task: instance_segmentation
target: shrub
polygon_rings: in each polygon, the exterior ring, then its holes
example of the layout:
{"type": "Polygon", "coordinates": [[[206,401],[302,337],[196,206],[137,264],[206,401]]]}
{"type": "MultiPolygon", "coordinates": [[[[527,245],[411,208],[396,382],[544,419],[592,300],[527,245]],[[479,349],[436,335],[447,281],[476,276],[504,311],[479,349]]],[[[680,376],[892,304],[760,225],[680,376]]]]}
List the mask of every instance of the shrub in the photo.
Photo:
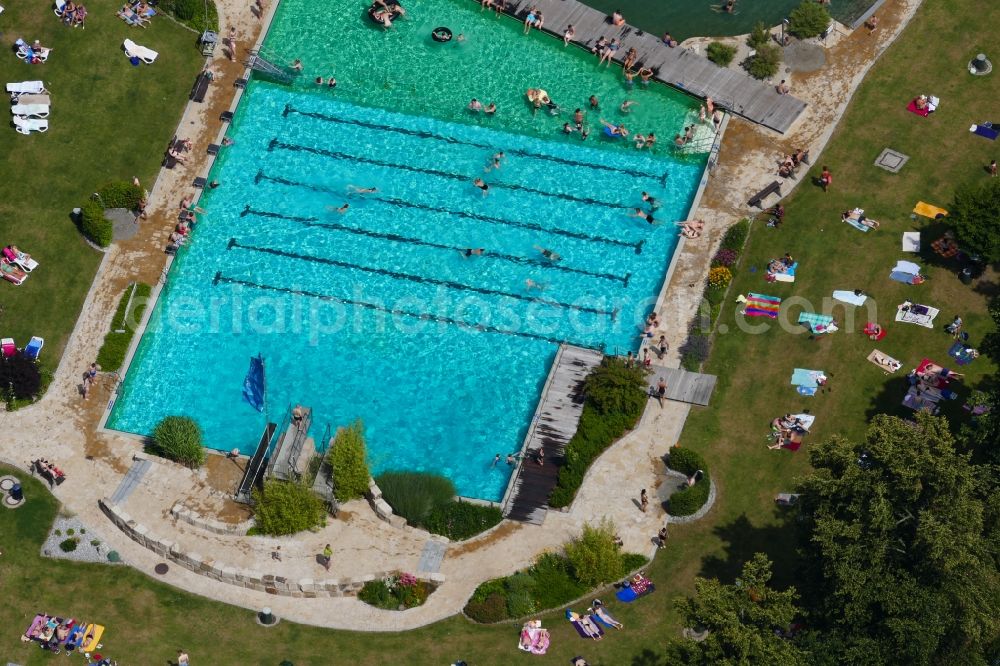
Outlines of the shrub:
{"type": "Polygon", "coordinates": [[[508,594],[506,601],[508,618],[520,618],[531,614],[538,610],[536,603],[530,591],[526,590],[519,590],[508,594]]]}
{"type": "Polygon", "coordinates": [[[67,536],[72,536],[75,534],[75,530],[73,528],[69,528],[66,532],[67,536]]]}
{"type": "Polygon", "coordinates": [[[746,43],[751,49],[757,49],[765,45],[769,44],[770,36],[767,26],[762,22],[758,21],[748,35],[746,43]]]}
{"type": "Polygon", "coordinates": [[[534,596],[539,609],[555,608],[581,596],[587,591],[587,587],[574,578],[569,560],[565,557],[551,553],[542,553],[529,571],[535,583],[534,596]]]}
{"type": "Polygon", "coordinates": [[[737,49],[733,46],[724,44],[720,42],[711,42],[707,47],[707,56],[709,60],[721,67],[725,67],[729,65],[735,56],[737,49]]]}
{"type": "Polygon", "coordinates": [[[613,581],[624,574],[622,554],[619,547],[615,542],[616,529],[613,523],[606,518],[596,525],[584,524],[581,536],[565,545],[566,557],[572,566],[574,577],[582,583],[590,587],[613,581]]]}
{"type": "Polygon", "coordinates": [[[78,540],[75,538],[69,538],[60,542],[59,547],[64,552],[72,552],[76,550],[78,545],[78,540]]]}
{"type": "Polygon", "coordinates": [[[326,513],[321,499],[308,487],[301,483],[270,479],[264,482],[263,491],[257,489],[253,491],[255,525],[256,533],[277,536],[293,534],[325,525],[326,513]]]}
{"type": "Polygon", "coordinates": [[[362,497],[368,490],[371,477],[366,458],[366,448],[362,422],[358,420],[349,426],[339,428],[327,456],[328,461],[332,469],[335,496],[341,503],[362,497]]]}
{"type": "MultiPolygon", "coordinates": [[[[708,336],[696,331],[690,331],[687,340],[678,348],[678,352],[681,356],[683,365],[686,358],[688,363],[694,364],[696,370],[708,357],[711,345],[708,336]]],[[[685,369],[690,366],[684,365],[685,369]]]]}
{"type": "Polygon", "coordinates": [[[708,470],[706,462],[700,454],[689,448],[675,447],[669,450],[667,465],[669,468],[682,473],[689,477],[700,469],[707,474],[708,470]]]}
{"type": "Polygon", "coordinates": [[[380,580],[367,582],[358,594],[359,600],[380,608],[392,610],[399,610],[400,606],[404,608],[410,608],[422,605],[432,590],[427,583],[417,580],[413,575],[406,573],[396,575],[389,575],[380,580]]]}
{"type": "Polygon", "coordinates": [[[0,358],[0,389],[8,402],[15,400],[29,400],[40,394],[42,387],[42,375],[38,363],[24,355],[23,351],[17,351],[14,355],[0,358]]]}
{"type": "Polygon", "coordinates": [[[623,553],[623,575],[624,575],[637,570],[643,567],[649,563],[648,558],[643,555],[635,553],[623,553]]]}
{"type": "Polygon", "coordinates": [[[450,501],[455,494],[455,487],[450,480],[442,476],[428,473],[410,472],[386,472],[377,477],[376,481],[386,502],[392,507],[394,512],[406,519],[409,524],[416,526],[425,526],[432,512],[450,501]]]}
{"type": "Polygon", "coordinates": [[[749,234],[750,226],[750,221],[745,218],[728,228],[720,244],[721,249],[735,250],[737,254],[741,252],[749,234]]]}
{"type": "Polygon", "coordinates": [[[464,540],[482,532],[500,523],[504,519],[501,510],[493,506],[485,506],[468,502],[449,501],[433,509],[427,519],[425,526],[430,532],[445,536],[452,540],[464,540]]]}
{"type": "Polygon", "coordinates": [[[189,26],[200,33],[206,30],[212,30],[218,32],[218,17],[217,8],[213,0],[208,0],[207,4],[204,0],[161,0],[160,7],[172,15],[182,23],[189,26]]]}
{"type": "Polygon", "coordinates": [[[804,39],[818,36],[825,31],[830,24],[831,18],[827,8],[823,5],[811,0],[806,0],[789,13],[789,32],[797,37],[804,39]]]}
{"type": "Polygon", "coordinates": [[[130,182],[122,181],[117,181],[106,184],[98,190],[99,202],[106,208],[124,208],[131,211],[137,210],[143,197],[143,188],[130,182]]]}
{"type": "Polygon", "coordinates": [[[707,501],[710,489],[710,482],[707,474],[693,486],[687,487],[674,493],[669,497],[668,504],[668,508],[670,515],[679,516],[686,516],[691,515],[698,511],[707,501]]]}
{"type": "Polygon", "coordinates": [[[81,206],[80,222],[82,233],[93,242],[101,247],[108,247],[113,240],[113,222],[104,218],[104,209],[97,201],[89,200],[81,206]]]}
{"type": "Polygon", "coordinates": [[[201,466],[205,461],[205,453],[202,443],[202,436],[199,426],[192,418],[183,416],[168,416],[161,420],[154,429],[151,442],[146,447],[155,454],[186,465],[193,468],[201,466]]]}
{"type": "Polygon", "coordinates": [[[99,546],[100,544],[101,543],[99,539],[92,539],[90,542],[91,546],[95,547],[95,548],[99,546]]]}
{"type": "Polygon", "coordinates": [[[722,266],[718,266],[710,269],[707,280],[710,289],[723,290],[729,285],[732,280],[732,273],[729,268],[722,266]]]}
{"type": "Polygon", "coordinates": [[[720,248],[713,257],[711,262],[713,266],[728,267],[732,267],[736,262],[739,256],[737,250],[729,248],[720,248]]]}
{"type": "Polygon", "coordinates": [[[385,583],[381,580],[366,582],[358,594],[358,599],[370,605],[382,608],[386,608],[390,605],[392,598],[391,592],[385,583]]]}
{"type": "Polygon", "coordinates": [[[742,64],[748,73],[755,78],[762,80],[768,79],[776,75],[779,71],[781,59],[781,51],[777,46],[770,44],[764,44],[756,48],[756,54],[745,59],[742,64]]]}
{"type": "Polygon", "coordinates": [[[97,363],[106,371],[115,371],[121,368],[137,327],[149,302],[149,298],[152,290],[150,285],[140,283],[135,285],[134,289],[127,289],[119,301],[118,308],[112,321],[111,329],[105,336],[102,346],[97,355],[97,363]]]}
{"type": "Polygon", "coordinates": [[[470,601],[463,610],[467,616],[477,622],[488,624],[499,622],[507,618],[507,602],[506,598],[502,593],[494,592],[481,601],[470,601]]]}
{"type": "Polygon", "coordinates": [[[645,371],[640,368],[627,366],[623,359],[615,357],[607,357],[584,379],[584,391],[587,403],[595,408],[601,415],[624,418],[626,427],[632,427],[638,419],[645,405],[646,395],[645,371]]]}

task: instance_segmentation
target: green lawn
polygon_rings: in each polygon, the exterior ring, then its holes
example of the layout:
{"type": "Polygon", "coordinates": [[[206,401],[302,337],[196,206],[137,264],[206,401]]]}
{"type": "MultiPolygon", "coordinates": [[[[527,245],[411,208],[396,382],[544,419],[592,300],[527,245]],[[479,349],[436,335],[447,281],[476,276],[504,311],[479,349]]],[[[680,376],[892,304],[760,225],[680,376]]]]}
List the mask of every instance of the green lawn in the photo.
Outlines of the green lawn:
{"type": "MultiPolygon", "coordinates": [[[[806,472],[809,444],[836,433],[860,438],[870,413],[897,410],[904,390],[901,378],[889,379],[863,359],[875,345],[856,332],[865,322],[815,342],[777,328],[755,336],[734,329],[735,309],[730,298],[721,320],[729,332],[719,336],[707,369],[721,377],[711,408],[693,411],[681,442],[705,453],[720,491],[718,504],[701,523],[673,529],[670,545],[648,570],[660,590],[635,604],[610,606],[627,628],[597,644],[579,639],[557,612],[544,619],[553,632],[552,648],[544,658],[516,654],[517,626],[479,627],[458,616],[418,631],[397,634],[364,634],[319,630],[286,622],[265,631],[258,628],[248,612],[178,592],[130,569],[42,560],[36,554],[56,506],[33,482],[27,486],[31,502],[15,512],[0,510],[0,577],[9,593],[0,610],[4,654],[23,664],[49,664],[53,657],[15,640],[37,610],[80,616],[107,624],[105,652],[133,663],[162,664],[184,646],[196,662],[274,665],[286,658],[296,663],[445,664],[461,657],[478,666],[523,660],[563,665],[575,654],[584,654],[592,664],[656,663],[632,659],[646,650],[658,650],[679,628],[671,600],[691,592],[695,574],[730,578],[754,551],[767,551],[775,561],[779,583],[793,582],[793,540],[772,500],[775,493],[793,488],[795,477],[806,472]],[[819,417],[805,448],[796,453],[768,451],[765,445],[769,419],[779,413],[807,408],[819,417]],[[831,390],[813,398],[799,398],[787,382],[794,366],[826,370],[831,390]]],[[[865,288],[878,303],[879,321],[889,329],[888,337],[877,347],[912,366],[925,355],[945,364],[950,339],[942,331],[890,323],[897,303],[907,296],[940,307],[942,327],[956,312],[963,315],[975,343],[987,329],[983,294],[960,284],[949,267],[921,258],[932,279],[922,286],[908,287],[887,280],[890,267],[900,257],[900,232],[920,228],[926,245],[939,234],[927,220],[910,220],[909,211],[918,199],[947,206],[954,186],[986,177],[982,167],[995,156],[996,145],[967,133],[968,124],[988,119],[1000,94],[998,76],[975,79],[964,72],[965,62],[994,42],[994,29],[974,3],[940,0],[925,4],[904,34],[867,77],[816,169],[829,163],[836,177],[827,195],[807,183],[787,201],[787,223],[779,230],[755,227],[733,293],[751,291],[806,298],[818,308],[833,289],[865,288]],[[768,285],[760,275],[766,260],[788,251],[801,262],[795,285],[768,285]],[[838,221],[840,210],[861,205],[884,226],[865,235],[838,221]],[[910,163],[895,177],[870,165],[885,145],[911,155],[910,163]],[[904,111],[908,99],[924,92],[942,97],[941,110],[925,120],[904,111]]],[[[60,234],[48,233],[94,264],[63,215],[79,189],[67,188],[64,202],[47,197],[61,216],[60,234]]],[[[120,107],[113,123],[148,129],[140,110],[120,107]]],[[[992,369],[982,358],[967,368],[969,386],[992,369]]],[[[153,159],[132,165],[122,153],[121,168],[139,170],[153,159]]],[[[143,75],[124,66],[119,73],[126,77],[143,75]]],[[[30,147],[36,138],[13,137],[30,147]]],[[[40,287],[34,276],[23,291],[40,287]]],[[[152,47],[171,51],[150,38],[152,47]]]]}
{"type": "Polygon", "coordinates": [[[0,133],[0,152],[6,156],[0,171],[0,244],[17,244],[42,264],[22,286],[0,283],[0,332],[23,346],[33,334],[47,339],[41,360],[53,370],[77,318],[101,256],[82,240],[69,213],[107,180],[139,177],[147,188],[153,183],[165,148],[179,120],[188,93],[202,62],[195,44],[197,35],[160,16],[148,29],[130,28],[114,15],[119,4],[109,0],[87,2],[89,12],[85,29],[66,28],[51,11],[49,2],[8,3],[0,21],[8,45],[21,36],[28,44],[37,39],[53,49],[46,64],[31,65],[17,59],[10,48],[0,58],[0,77],[4,81],[43,80],[52,99],[48,133],[20,136],[11,125],[0,133]],[[132,67],[120,47],[126,36],[161,53],[153,66],[132,67]]]}

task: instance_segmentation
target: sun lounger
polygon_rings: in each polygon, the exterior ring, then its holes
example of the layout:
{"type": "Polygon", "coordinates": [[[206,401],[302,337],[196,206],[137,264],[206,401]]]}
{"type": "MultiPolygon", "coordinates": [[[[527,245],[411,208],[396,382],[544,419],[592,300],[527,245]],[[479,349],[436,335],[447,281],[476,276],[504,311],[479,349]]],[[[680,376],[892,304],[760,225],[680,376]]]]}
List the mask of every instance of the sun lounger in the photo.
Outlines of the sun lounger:
{"type": "Polygon", "coordinates": [[[798,500],[801,494],[791,493],[779,493],[775,498],[775,502],[780,506],[793,506],[798,500]]]}
{"type": "Polygon", "coordinates": [[[933,328],[933,321],[939,312],[939,310],[932,307],[906,302],[898,306],[895,321],[906,323],[913,323],[928,328],[933,328]]]}
{"type": "Polygon", "coordinates": [[[14,116],[13,123],[17,132],[26,135],[34,131],[45,133],[48,128],[48,119],[36,119],[26,118],[19,116],[14,116]]]}
{"type": "Polygon", "coordinates": [[[13,338],[2,338],[0,341],[0,352],[5,357],[9,357],[15,355],[17,351],[16,345],[13,338]]]}
{"type": "Polygon", "coordinates": [[[27,104],[19,102],[11,107],[11,111],[13,115],[28,118],[47,118],[49,114],[49,106],[46,104],[27,104]]]}
{"type": "Polygon", "coordinates": [[[48,94],[20,94],[16,100],[12,100],[15,105],[30,105],[35,104],[48,106],[52,103],[48,94]]]}
{"type": "Polygon", "coordinates": [[[12,100],[15,101],[22,95],[29,94],[47,94],[43,81],[25,81],[21,82],[6,83],[6,91],[12,96],[12,100]]]}
{"type": "Polygon", "coordinates": [[[776,297],[754,293],[750,293],[743,300],[746,304],[742,314],[749,316],[765,316],[771,318],[777,318],[780,307],[781,299],[776,297]]]}
{"type": "Polygon", "coordinates": [[[867,360],[877,366],[888,374],[892,374],[902,367],[902,363],[890,356],[876,349],[868,355],[867,360]]]}
{"type": "Polygon", "coordinates": [[[0,260],[0,273],[4,279],[16,285],[21,285],[28,278],[28,273],[21,268],[11,263],[5,259],[0,260]]]}
{"type": "Polygon", "coordinates": [[[832,316],[806,312],[803,312],[799,314],[798,323],[806,327],[813,333],[817,335],[836,332],[838,329],[832,316]]]}
{"type": "Polygon", "coordinates": [[[975,124],[971,126],[969,131],[979,136],[992,140],[996,140],[999,135],[1000,137],[1000,131],[992,127],[992,124],[983,124],[981,125],[975,124]]]}
{"type": "Polygon", "coordinates": [[[28,359],[37,360],[44,345],[44,339],[37,336],[33,336],[24,350],[24,354],[28,359]]]}
{"type": "Polygon", "coordinates": [[[125,39],[123,43],[123,48],[129,59],[134,57],[147,64],[152,64],[158,56],[157,52],[135,43],[129,39],[125,39]]]}
{"type": "Polygon", "coordinates": [[[918,253],[920,252],[920,232],[903,232],[902,237],[902,251],[918,253]]]}
{"type": "Polygon", "coordinates": [[[5,248],[1,251],[3,256],[9,262],[29,273],[38,267],[39,263],[29,255],[23,252],[15,251],[16,248],[5,248]]]}
{"type": "Polygon", "coordinates": [[[832,295],[833,299],[850,305],[859,306],[863,305],[867,299],[867,296],[863,294],[857,294],[853,291],[847,290],[835,290],[832,295]]]}
{"type": "Polygon", "coordinates": [[[19,59],[33,63],[36,59],[40,63],[45,63],[52,49],[48,47],[43,47],[36,51],[32,48],[26,45],[22,45],[18,49],[16,56],[19,59]]]}
{"type": "Polygon", "coordinates": [[[940,218],[948,215],[948,211],[940,207],[918,201],[912,212],[918,215],[934,219],[940,218]]]}

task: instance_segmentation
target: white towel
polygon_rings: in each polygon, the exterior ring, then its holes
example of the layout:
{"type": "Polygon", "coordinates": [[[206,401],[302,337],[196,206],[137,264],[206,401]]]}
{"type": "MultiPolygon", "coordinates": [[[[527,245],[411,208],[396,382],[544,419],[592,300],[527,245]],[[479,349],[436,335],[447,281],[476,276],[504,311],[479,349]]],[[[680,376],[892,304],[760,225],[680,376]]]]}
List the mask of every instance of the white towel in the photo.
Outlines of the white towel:
{"type": "Polygon", "coordinates": [[[905,252],[920,252],[920,232],[903,232],[902,237],[902,250],[905,252]]]}
{"type": "Polygon", "coordinates": [[[857,306],[863,305],[867,298],[867,295],[856,295],[853,291],[845,290],[836,290],[832,293],[835,300],[857,306]]]}
{"type": "Polygon", "coordinates": [[[906,273],[912,275],[919,275],[921,271],[919,266],[915,263],[903,260],[899,260],[891,272],[897,272],[906,273]]]}

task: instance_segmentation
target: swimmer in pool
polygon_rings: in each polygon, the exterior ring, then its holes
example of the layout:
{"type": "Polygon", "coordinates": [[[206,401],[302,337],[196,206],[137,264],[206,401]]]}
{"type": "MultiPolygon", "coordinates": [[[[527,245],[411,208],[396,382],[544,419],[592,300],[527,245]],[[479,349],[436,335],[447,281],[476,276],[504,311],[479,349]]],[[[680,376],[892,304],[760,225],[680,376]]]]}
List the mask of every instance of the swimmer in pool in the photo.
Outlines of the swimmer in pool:
{"type": "Polygon", "coordinates": [[[633,213],[630,213],[629,217],[635,217],[643,219],[651,225],[655,223],[655,219],[652,214],[647,213],[640,208],[635,208],[633,213]]]}
{"type": "Polygon", "coordinates": [[[329,206],[325,207],[329,210],[334,211],[340,214],[346,213],[349,208],[349,203],[345,203],[339,207],[329,206]]]}
{"type": "Polygon", "coordinates": [[[484,168],[484,172],[487,173],[494,169],[500,169],[502,165],[502,161],[505,159],[505,155],[503,151],[500,151],[492,156],[490,163],[484,168]]]}
{"type": "Polygon", "coordinates": [[[489,185],[481,178],[476,178],[473,182],[474,185],[480,189],[484,197],[488,195],[489,185]]]}
{"type": "Polygon", "coordinates": [[[378,192],[378,188],[374,187],[361,187],[351,184],[347,186],[348,193],[361,194],[370,194],[378,192]]]}
{"type": "Polygon", "coordinates": [[[536,245],[532,246],[541,253],[543,257],[553,262],[558,262],[561,258],[561,256],[549,249],[536,245]]]}
{"type": "Polygon", "coordinates": [[[537,282],[529,278],[525,280],[525,289],[529,291],[544,291],[547,286],[537,282]]]}
{"type": "Polygon", "coordinates": [[[462,251],[463,257],[479,256],[483,255],[486,249],[483,248],[467,248],[462,251]]]}

